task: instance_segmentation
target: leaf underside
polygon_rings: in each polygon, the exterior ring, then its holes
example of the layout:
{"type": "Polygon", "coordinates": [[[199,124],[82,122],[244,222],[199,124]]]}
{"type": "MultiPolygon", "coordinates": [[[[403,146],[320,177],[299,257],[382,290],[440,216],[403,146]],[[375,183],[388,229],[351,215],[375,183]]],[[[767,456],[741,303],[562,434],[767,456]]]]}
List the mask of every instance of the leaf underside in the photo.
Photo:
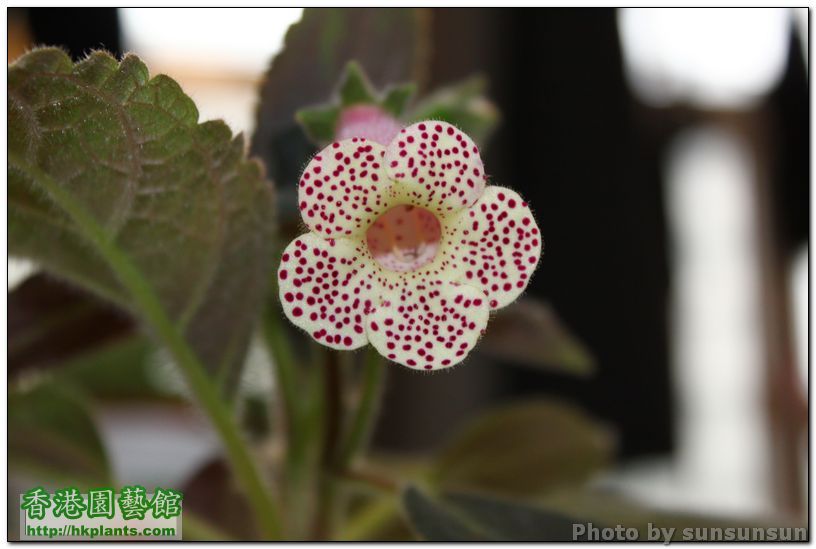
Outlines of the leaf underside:
{"type": "Polygon", "coordinates": [[[182,326],[189,341],[209,370],[234,387],[267,282],[274,226],[272,188],[264,177],[259,163],[245,159],[243,137],[234,137],[223,121],[198,122],[198,110],[174,80],[161,74],[150,79],[146,66],[135,55],[127,55],[119,62],[105,52],[95,52],[76,64],[60,49],[44,48],[28,53],[8,68],[8,147],[9,253],[33,259],[45,268],[132,310],[132,304],[108,266],[94,252],[66,214],[53,204],[32,173],[43,172],[66,190],[104,227],[111,240],[134,262],[154,288],[170,316],[182,326]]]}

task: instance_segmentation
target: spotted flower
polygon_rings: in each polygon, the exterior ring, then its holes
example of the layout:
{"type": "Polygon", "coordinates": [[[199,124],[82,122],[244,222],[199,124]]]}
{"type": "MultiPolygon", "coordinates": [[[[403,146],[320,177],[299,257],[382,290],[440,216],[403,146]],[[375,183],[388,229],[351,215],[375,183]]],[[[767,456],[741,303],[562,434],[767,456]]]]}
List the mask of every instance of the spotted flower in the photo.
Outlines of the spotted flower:
{"type": "Polygon", "coordinates": [[[524,291],[539,260],[543,242],[530,209],[514,190],[488,184],[478,149],[468,136],[445,122],[425,121],[401,129],[386,147],[361,136],[334,142],[318,153],[307,165],[299,181],[298,196],[300,212],[309,232],[291,242],[282,255],[278,275],[281,302],[288,318],[318,341],[334,349],[355,349],[370,343],[386,358],[410,368],[432,370],[453,366],[464,359],[487,327],[490,312],[508,305],[524,291]]]}

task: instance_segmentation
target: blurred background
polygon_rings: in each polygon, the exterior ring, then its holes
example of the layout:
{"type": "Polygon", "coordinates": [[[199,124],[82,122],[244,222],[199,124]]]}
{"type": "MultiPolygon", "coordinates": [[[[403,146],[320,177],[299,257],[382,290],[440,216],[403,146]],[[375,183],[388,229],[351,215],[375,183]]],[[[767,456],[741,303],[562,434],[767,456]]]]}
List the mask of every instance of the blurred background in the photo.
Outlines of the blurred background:
{"type": "MultiPolygon", "coordinates": [[[[595,481],[652,506],[738,516],[807,510],[809,153],[808,11],[804,9],[631,9],[431,9],[425,13],[432,39],[422,88],[431,89],[481,73],[502,119],[483,156],[492,180],[516,189],[531,201],[544,237],[545,256],[528,292],[549,302],[595,358],[597,373],[587,378],[524,368],[509,361],[499,367],[477,356],[465,366],[429,378],[392,366],[374,443],[382,451],[411,454],[438,447],[464,421],[493,404],[533,395],[549,395],[577,403],[616,433],[616,466],[595,481]]],[[[268,145],[256,127],[259,88],[272,57],[282,49],[287,28],[302,17],[302,9],[16,9],[8,9],[9,63],[35,44],[63,45],[76,60],[94,48],[138,53],[154,73],[169,73],[198,104],[202,121],[221,117],[236,131],[253,136],[252,151],[265,159],[268,145]]],[[[175,404],[138,402],[117,398],[99,404],[100,429],[116,477],[124,483],[181,485],[217,452],[218,442],[195,411],[175,404]]],[[[37,274],[36,266],[12,259],[9,265],[9,335],[19,334],[33,308],[50,306],[41,289],[56,284],[37,274]]],[[[10,348],[9,376],[65,359],[84,337],[100,337],[98,323],[86,322],[47,346],[10,348]]],[[[247,389],[268,396],[273,383],[261,352],[253,348],[244,382],[247,389]]],[[[153,356],[153,368],[163,370],[163,358],[153,356]]]]}

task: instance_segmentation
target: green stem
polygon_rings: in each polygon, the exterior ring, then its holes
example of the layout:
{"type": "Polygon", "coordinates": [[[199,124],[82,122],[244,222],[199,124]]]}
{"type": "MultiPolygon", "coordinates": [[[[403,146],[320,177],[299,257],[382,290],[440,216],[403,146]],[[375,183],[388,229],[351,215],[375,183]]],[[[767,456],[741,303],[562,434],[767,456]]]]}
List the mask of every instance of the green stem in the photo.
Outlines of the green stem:
{"type": "Polygon", "coordinates": [[[326,396],[325,403],[327,407],[324,418],[325,422],[322,474],[319,491],[317,518],[315,528],[316,539],[331,539],[334,529],[334,520],[338,512],[339,498],[338,475],[347,471],[354,457],[363,445],[369,432],[375,409],[383,370],[383,359],[373,348],[369,348],[366,355],[362,378],[363,384],[360,400],[345,437],[341,436],[342,425],[345,414],[342,392],[342,374],[338,360],[337,352],[328,350],[324,367],[326,396]]]}
{"type": "Polygon", "coordinates": [[[108,264],[131,296],[135,304],[161,341],[165,344],[178,366],[182,371],[194,395],[211,420],[225,447],[228,459],[240,484],[246,492],[264,534],[271,538],[278,538],[280,534],[277,508],[265,485],[247,447],[229,410],[220,398],[218,391],[210,381],[204,367],[167,314],[150,284],[125,253],[120,250],[102,227],[70,193],[39,168],[29,165],[10,151],[8,161],[21,171],[29,175],[48,192],[52,201],[68,214],[84,236],[108,264]]]}
{"type": "Polygon", "coordinates": [[[323,441],[321,465],[321,473],[319,481],[317,506],[314,529],[314,537],[318,540],[327,540],[331,538],[333,532],[337,491],[336,480],[334,473],[343,414],[342,377],[340,369],[338,352],[328,348],[324,350],[325,360],[322,372],[324,376],[324,388],[325,394],[323,416],[323,441]]]}
{"type": "Polygon", "coordinates": [[[287,502],[287,535],[299,539],[306,515],[309,501],[307,491],[309,481],[309,451],[310,437],[309,417],[313,412],[311,399],[311,386],[298,376],[297,367],[290,341],[287,337],[287,328],[282,321],[277,298],[277,281],[273,280],[269,300],[263,314],[262,325],[265,342],[275,368],[275,375],[284,418],[286,438],[286,462],[287,474],[284,480],[287,502]]]}
{"type": "Polygon", "coordinates": [[[344,409],[343,400],[342,372],[340,366],[340,358],[337,351],[327,349],[325,369],[326,382],[324,386],[327,411],[324,417],[325,425],[323,455],[323,463],[325,468],[330,470],[335,462],[341,433],[344,409]]]}
{"type": "Polygon", "coordinates": [[[348,434],[339,454],[338,466],[341,471],[347,468],[352,462],[356,454],[363,446],[370,431],[375,414],[384,368],[384,359],[373,347],[369,346],[366,351],[363,373],[363,386],[359,404],[352,420],[348,434]]]}
{"type": "MultiPolygon", "coordinates": [[[[276,309],[277,299],[270,299],[264,311],[263,318],[263,335],[274,364],[276,379],[279,388],[285,419],[289,455],[288,460],[294,460],[299,452],[303,450],[301,442],[303,437],[300,429],[301,417],[299,402],[303,399],[299,398],[295,360],[287,337],[286,327],[281,321],[280,312],[276,309]]],[[[277,296],[277,283],[272,284],[272,295],[277,296]]]]}

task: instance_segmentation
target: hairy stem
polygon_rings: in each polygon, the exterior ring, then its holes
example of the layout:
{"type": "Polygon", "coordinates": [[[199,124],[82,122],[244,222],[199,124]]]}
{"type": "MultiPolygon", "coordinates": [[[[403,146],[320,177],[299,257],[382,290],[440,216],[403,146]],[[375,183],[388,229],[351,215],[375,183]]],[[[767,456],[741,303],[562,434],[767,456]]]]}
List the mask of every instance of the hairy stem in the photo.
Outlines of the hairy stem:
{"type": "Polygon", "coordinates": [[[31,165],[9,152],[9,162],[19,170],[28,175],[47,192],[51,200],[71,218],[81,233],[111,268],[130,295],[137,309],[172,355],[176,364],[182,372],[192,392],[212,423],[226,449],[228,461],[254,509],[258,523],[266,537],[279,538],[280,532],[277,507],[268,491],[257,467],[230,411],[221,399],[218,391],[208,377],[206,370],[166,312],[152,287],[128,256],[119,249],[104,229],[73,196],[47,174],[35,166],[31,165]]]}

